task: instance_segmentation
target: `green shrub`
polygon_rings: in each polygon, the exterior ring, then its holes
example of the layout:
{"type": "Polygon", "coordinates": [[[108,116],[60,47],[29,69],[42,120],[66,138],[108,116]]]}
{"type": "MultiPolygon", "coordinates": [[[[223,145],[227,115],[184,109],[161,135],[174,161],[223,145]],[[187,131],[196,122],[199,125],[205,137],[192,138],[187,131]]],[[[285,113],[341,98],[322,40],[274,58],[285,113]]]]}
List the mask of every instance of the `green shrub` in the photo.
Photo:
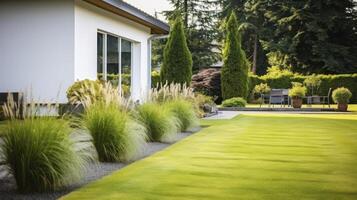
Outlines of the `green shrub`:
{"type": "Polygon", "coordinates": [[[301,98],[305,96],[306,95],[306,91],[307,91],[306,87],[302,86],[302,84],[300,83],[295,83],[294,85],[293,83],[293,87],[289,90],[289,96],[293,98],[301,98]]]}
{"type": "Polygon", "coordinates": [[[170,142],[174,140],[179,129],[180,123],[176,116],[166,107],[156,103],[145,103],[145,104],[138,106],[136,115],[138,120],[146,127],[147,131],[148,137],[151,141],[160,142],[170,142]]]}
{"type": "Polygon", "coordinates": [[[349,89],[342,87],[335,89],[332,94],[333,101],[336,103],[343,104],[348,104],[350,100],[350,99],[352,96],[352,94],[349,89]]]}
{"type": "Polygon", "coordinates": [[[266,94],[270,92],[271,90],[271,88],[267,85],[269,84],[264,83],[260,83],[260,84],[255,86],[253,90],[254,93],[257,94],[266,94]]]}
{"type": "Polygon", "coordinates": [[[191,103],[185,100],[179,99],[178,99],[171,101],[167,102],[164,106],[167,106],[176,116],[180,121],[180,130],[182,131],[186,131],[193,127],[198,126],[198,120],[195,113],[194,108],[191,103]]]}
{"type": "Polygon", "coordinates": [[[214,102],[212,97],[199,93],[195,93],[194,97],[193,99],[189,99],[190,103],[193,105],[194,109],[195,112],[197,116],[202,117],[203,117],[206,112],[211,112],[206,109],[209,108],[216,107],[216,105],[214,102]]]}
{"type": "Polygon", "coordinates": [[[161,82],[166,83],[166,82],[171,83],[177,83],[190,85],[191,81],[192,73],[192,56],[187,44],[185,33],[182,21],[180,16],[177,16],[172,26],[170,31],[170,35],[164,49],[163,62],[160,73],[161,82]]]}
{"type": "Polygon", "coordinates": [[[226,25],[226,36],[224,45],[223,56],[223,67],[221,71],[221,85],[222,95],[223,99],[228,99],[233,97],[240,96],[245,99],[248,95],[248,62],[244,51],[241,46],[241,36],[239,32],[238,25],[238,21],[233,11],[226,25]]]}
{"type": "Polygon", "coordinates": [[[156,88],[160,83],[160,72],[156,71],[152,71],[151,74],[151,86],[152,88],[156,88]]]}
{"type": "Polygon", "coordinates": [[[73,104],[78,104],[88,99],[85,98],[91,98],[89,99],[93,102],[97,100],[101,100],[102,98],[102,85],[100,81],[98,80],[95,81],[86,79],[84,80],[75,82],[72,86],[69,87],[66,93],[67,93],[67,97],[69,102],[73,104]]]}
{"type": "MultiPolygon", "coordinates": [[[[335,89],[333,88],[345,87],[349,89],[353,94],[357,93],[357,74],[341,74],[337,75],[312,75],[317,77],[321,82],[318,89],[315,93],[315,95],[326,96],[330,88],[335,89]]],[[[310,76],[297,75],[297,74],[293,75],[280,75],[275,77],[271,76],[258,76],[254,75],[250,76],[250,91],[253,91],[255,85],[262,83],[267,83],[270,87],[275,89],[284,88],[292,88],[291,82],[298,82],[303,83],[305,79],[309,78],[310,76]]],[[[357,103],[357,95],[353,95],[350,100],[351,103],[357,103]]]]}
{"type": "Polygon", "coordinates": [[[235,97],[233,98],[227,99],[222,102],[222,106],[225,107],[245,107],[247,103],[246,100],[240,97],[235,97]]]}
{"type": "Polygon", "coordinates": [[[306,77],[306,78],[303,83],[305,84],[308,89],[311,95],[315,95],[315,93],[317,93],[319,88],[321,84],[321,80],[318,76],[314,75],[313,75],[306,77]]]}
{"type": "Polygon", "coordinates": [[[119,105],[112,103],[107,104],[99,102],[92,105],[85,110],[82,123],[92,136],[94,145],[98,153],[99,160],[105,162],[109,162],[126,161],[134,159],[141,151],[146,141],[146,132],[145,128],[130,118],[130,114],[126,111],[120,108],[119,105]]]}
{"type": "Polygon", "coordinates": [[[82,173],[85,160],[75,152],[76,144],[69,138],[71,130],[67,121],[48,118],[39,118],[37,119],[13,120],[9,121],[4,130],[3,143],[1,146],[5,160],[10,172],[15,178],[18,190],[23,193],[28,192],[37,192],[54,190],[79,179],[82,173]]]}

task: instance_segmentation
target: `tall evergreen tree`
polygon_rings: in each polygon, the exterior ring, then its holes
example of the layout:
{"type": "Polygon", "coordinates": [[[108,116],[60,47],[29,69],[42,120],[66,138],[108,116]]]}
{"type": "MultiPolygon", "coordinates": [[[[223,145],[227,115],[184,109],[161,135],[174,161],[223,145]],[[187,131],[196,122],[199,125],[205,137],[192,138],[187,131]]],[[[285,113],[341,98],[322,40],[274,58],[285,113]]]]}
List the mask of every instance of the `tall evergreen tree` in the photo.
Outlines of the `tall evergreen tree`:
{"type": "Polygon", "coordinates": [[[222,9],[219,16],[222,21],[228,18],[231,12],[235,12],[238,20],[240,22],[239,26],[240,32],[241,30],[243,40],[242,47],[245,51],[250,62],[250,71],[254,74],[264,74],[268,65],[266,56],[262,45],[260,41],[263,36],[267,37],[267,32],[264,26],[265,20],[261,5],[266,1],[264,0],[219,0],[218,2],[222,9]]]}
{"type": "Polygon", "coordinates": [[[219,32],[217,28],[217,22],[218,24],[217,16],[218,12],[216,8],[216,0],[169,0],[174,7],[174,10],[164,12],[168,19],[173,19],[178,12],[183,16],[186,33],[187,38],[188,46],[192,54],[193,64],[193,69],[195,72],[204,67],[208,67],[217,62],[221,59],[218,49],[220,47],[217,43],[217,36],[219,32]]]}
{"type": "Polygon", "coordinates": [[[226,99],[234,97],[240,97],[247,98],[248,94],[248,66],[245,53],[241,47],[241,36],[238,29],[238,22],[236,16],[233,11],[226,25],[226,36],[224,45],[223,56],[223,60],[224,64],[222,69],[221,80],[222,98],[226,99]]]}
{"type": "Polygon", "coordinates": [[[160,72],[161,81],[171,83],[177,83],[190,85],[191,81],[192,73],[192,57],[187,45],[184,29],[181,17],[178,15],[173,23],[170,31],[170,35],[165,47],[163,54],[164,54],[163,59],[163,63],[160,72]]]}

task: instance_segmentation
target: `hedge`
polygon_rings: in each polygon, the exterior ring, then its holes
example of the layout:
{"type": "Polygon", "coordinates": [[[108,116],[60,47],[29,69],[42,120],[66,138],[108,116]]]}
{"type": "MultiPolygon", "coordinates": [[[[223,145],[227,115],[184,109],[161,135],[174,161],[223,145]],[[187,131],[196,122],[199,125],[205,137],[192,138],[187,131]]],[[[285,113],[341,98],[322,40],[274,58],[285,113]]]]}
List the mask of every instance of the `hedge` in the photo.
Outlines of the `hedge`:
{"type": "MultiPolygon", "coordinates": [[[[352,93],[351,103],[357,103],[357,74],[341,74],[337,75],[316,75],[321,79],[321,84],[318,91],[318,95],[327,96],[329,88],[335,89],[339,87],[345,87],[349,89],[352,93]]],[[[272,88],[291,88],[291,82],[298,82],[303,83],[305,79],[310,76],[297,75],[289,74],[283,74],[283,75],[276,77],[250,75],[249,91],[252,92],[255,85],[262,83],[266,83],[272,88]]],[[[220,86],[220,77],[219,75],[216,81],[209,81],[210,84],[217,84],[217,87],[211,86],[212,85],[206,86],[208,90],[215,90],[211,92],[203,92],[211,96],[215,96],[220,97],[220,89],[214,89],[220,86]]],[[[152,86],[155,87],[160,80],[159,73],[152,73],[152,86]]],[[[218,74],[213,69],[213,73],[217,76],[218,74]]],[[[195,83],[191,86],[195,87],[195,83]]],[[[195,81],[194,77],[192,81],[195,81]]],[[[206,79],[201,81],[207,81],[206,79]]],[[[211,75],[209,73],[207,76],[211,75]]],[[[197,80],[198,82],[201,80],[197,80]]]]}
{"type": "MultiPolygon", "coordinates": [[[[318,95],[323,96],[327,96],[329,88],[335,89],[339,87],[345,87],[349,89],[352,93],[351,103],[357,103],[357,74],[341,74],[339,75],[315,75],[321,79],[321,84],[318,91],[318,95]]],[[[252,91],[255,85],[262,83],[266,83],[272,88],[291,88],[291,82],[298,82],[303,83],[305,79],[310,76],[295,75],[291,74],[286,74],[276,77],[262,76],[250,75],[250,91],[252,91]]]]}

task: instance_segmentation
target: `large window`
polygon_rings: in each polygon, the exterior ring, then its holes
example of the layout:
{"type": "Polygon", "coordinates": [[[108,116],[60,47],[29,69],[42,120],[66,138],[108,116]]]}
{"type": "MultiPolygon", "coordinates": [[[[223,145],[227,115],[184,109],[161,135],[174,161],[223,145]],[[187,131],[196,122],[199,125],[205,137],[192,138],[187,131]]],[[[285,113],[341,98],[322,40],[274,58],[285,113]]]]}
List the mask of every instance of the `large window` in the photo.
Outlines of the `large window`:
{"type": "Polygon", "coordinates": [[[98,79],[105,80],[111,82],[115,86],[120,86],[120,91],[126,96],[130,95],[131,82],[132,60],[132,42],[113,35],[102,32],[98,32],[97,37],[97,67],[98,79]]]}

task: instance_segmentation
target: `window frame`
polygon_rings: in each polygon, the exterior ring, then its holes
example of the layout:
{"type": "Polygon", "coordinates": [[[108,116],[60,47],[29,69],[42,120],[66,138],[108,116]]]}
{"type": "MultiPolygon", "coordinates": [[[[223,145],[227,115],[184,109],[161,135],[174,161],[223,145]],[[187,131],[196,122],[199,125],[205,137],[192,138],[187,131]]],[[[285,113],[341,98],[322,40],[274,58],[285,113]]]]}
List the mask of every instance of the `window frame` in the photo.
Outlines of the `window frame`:
{"type": "MultiPolygon", "coordinates": [[[[121,88],[122,82],[122,62],[121,57],[122,59],[121,53],[122,55],[121,49],[122,39],[126,40],[130,42],[131,55],[130,56],[131,64],[130,69],[131,67],[130,74],[130,94],[132,93],[133,83],[133,57],[134,51],[133,53],[134,47],[134,41],[118,35],[110,33],[106,31],[100,30],[98,28],[97,33],[98,36],[98,32],[99,33],[103,35],[103,50],[102,48],[103,56],[102,54],[103,60],[103,64],[102,68],[103,74],[103,80],[107,82],[107,41],[108,35],[118,38],[118,69],[119,73],[118,88],[120,95],[122,92],[122,86],[121,88]]],[[[98,51],[97,53],[97,60],[98,58],[98,51]]],[[[97,79],[98,77],[98,70],[97,72],[97,79]]]]}

